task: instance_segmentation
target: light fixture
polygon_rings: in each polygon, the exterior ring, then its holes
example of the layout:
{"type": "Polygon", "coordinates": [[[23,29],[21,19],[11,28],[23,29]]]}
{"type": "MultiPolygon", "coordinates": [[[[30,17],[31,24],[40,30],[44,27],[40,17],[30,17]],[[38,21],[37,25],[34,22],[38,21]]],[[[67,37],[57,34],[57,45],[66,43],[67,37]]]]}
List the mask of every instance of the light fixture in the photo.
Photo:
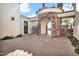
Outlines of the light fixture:
{"type": "Polygon", "coordinates": [[[11,21],[14,21],[15,18],[12,16],[10,18],[11,21]]]}

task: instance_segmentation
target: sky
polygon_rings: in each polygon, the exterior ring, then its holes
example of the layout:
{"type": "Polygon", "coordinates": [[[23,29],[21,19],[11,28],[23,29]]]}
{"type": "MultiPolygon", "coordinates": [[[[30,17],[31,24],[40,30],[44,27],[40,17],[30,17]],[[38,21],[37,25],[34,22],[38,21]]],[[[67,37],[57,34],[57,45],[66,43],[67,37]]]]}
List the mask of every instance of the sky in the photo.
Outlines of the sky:
{"type": "MultiPolygon", "coordinates": [[[[24,4],[20,4],[20,15],[26,16],[29,17],[33,17],[38,15],[36,15],[36,11],[37,11],[42,8],[42,3],[22,3],[24,4]]],[[[71,10],[69,9],[73,9],[71,5],[71,3],[64,3],[63,9],[66,11],[71,10]]],[[[50,7],[57,6],[57,3],[46,3],[46,7],[50,7]]]]}

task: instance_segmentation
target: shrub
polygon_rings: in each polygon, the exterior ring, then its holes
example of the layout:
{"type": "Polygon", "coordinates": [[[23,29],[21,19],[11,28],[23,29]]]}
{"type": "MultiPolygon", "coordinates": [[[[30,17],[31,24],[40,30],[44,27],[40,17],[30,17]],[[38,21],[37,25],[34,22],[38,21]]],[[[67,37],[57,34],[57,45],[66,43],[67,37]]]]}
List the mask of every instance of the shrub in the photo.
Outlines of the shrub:
{"type": "Polygon", "coordinates": [[[78,43],[79,46],[79,40],[77,41],[78,43]]]}
{"type": "Polygon", "coordinates": [[[0,39],[1,41],[1,37],[0,39]]]}
{"type": "Polygon", "coordinates": [[[0,40],[4,40],[13,39],[15,37],[10,36],[6,36],[4,37],[0,40]]]}
{"type": "Polygon", "coordinates": [[[77,44],[78,46],[79,44],[79,40],[77,38],[73,37],[68,37],[68,38],[71,42],[71,43],[75,48],[77,44]]]}
{"type": "Polygon", "coordinates": [[[22,34],[20,34],[15,37],[22,37],[22,34]]]}
{"type": "Polygon", "coordinates": [[[77,38],[73,37],[73,39],[71,41],[72,45],[75,47],[79,44],[79,40],[77,38]]]}
{"type": "Polygon", "coordinates": [[[71,44],[75,47],[77,47],[75,46],[79,44],[75,41],[72,41],[71,44]]]}
{"type": "Polygon", "coordinates": [[[75,49],[75,51],[78,55],[79,53],[79,47],[78,45],[75,49]]]}
{"type": "Polygon", "coordinates": [[[77,38],[73,37],[67,37],[70,39],[71,43],[75,48],[75,51],[78,55],[79,53],[79,40],[77,38]]]}

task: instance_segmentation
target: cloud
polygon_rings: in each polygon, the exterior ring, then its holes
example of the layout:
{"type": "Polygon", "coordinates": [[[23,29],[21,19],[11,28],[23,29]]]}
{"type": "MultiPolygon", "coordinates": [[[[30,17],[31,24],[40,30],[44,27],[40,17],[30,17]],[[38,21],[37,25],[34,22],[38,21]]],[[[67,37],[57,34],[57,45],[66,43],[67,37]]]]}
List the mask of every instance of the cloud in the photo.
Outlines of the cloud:
{"type": "Polygon", "coordinates": [[[73,9],[72,3],[65,3],[63,7],[64,11],[74,10],[73,9]]]}
{"type": "Polygon", "coordinates": [[[22,13],[26,13],[30,12],[29,4],[27,3],[22,3],[20,6],[20,12],[22,13]]]}
{"type": "Polygon", "coordinates": [[[73,6],[72,8],[63,7],[64,11],[66,11],[73,10],[73,6]]]}
{"type": "Polygon", "coordinates": [[[27,17],[34,17],[38,15],[35,14],[33,14],[29,16],[27,17]]]}

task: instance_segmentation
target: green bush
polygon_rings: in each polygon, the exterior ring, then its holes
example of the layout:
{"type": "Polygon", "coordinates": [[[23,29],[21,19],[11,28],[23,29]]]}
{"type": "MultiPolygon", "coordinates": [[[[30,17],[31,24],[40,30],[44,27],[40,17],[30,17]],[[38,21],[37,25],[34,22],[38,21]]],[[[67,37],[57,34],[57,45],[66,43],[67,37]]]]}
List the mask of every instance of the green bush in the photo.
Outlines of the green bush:
{"type": "Polygon", "coordinates": [[[4,37],[0,40],[4,40],[13,39],[15,37],[10,36],[6,36],[4,37]]]}
{"type": "Polygon", "coordinates": [[[71,42],[71,44],[75,47],[75,51],[78,55],[79,53],[79,40],[77,38],[73,37],[68,37],[68,38],[71,42]]]}
{"type": "Polygon", "coordinates": [[[79,40],[77,41],[78,43],[79,46],[79,40]]]}
{"type": "Polygon", "coordinates": [[[20,34],[15,37],[22,37],[22,34],[20,34]]]}
{"type": "Polygon", "coordinates": [[[75,51],[78,55],[79,53],[79,47],[78,45],[75,49],[75,51]]]}
{"type": "Polygon", "coordinates": [[[75,41],[72,41],[71,44],[75,47],[79,44],[75,41]]]}
{"type": "Polygon", "coordinates": [[[1,41],[1,37],[0,39],[1,41]]]}
{"type": "Polygon", "coordinates": [[[77,38],[73,37],[73,39],[71,41],[72,45],[75,47],[79,44],[79,40],[77,38]]]}
{"type": "Polygon", "coordinates": [[[79,46],[79,40],[77,38],[73,37],[68,37],[68,38],[71,42],[71,43],[75,48],[78,44],[79,46]]]}

